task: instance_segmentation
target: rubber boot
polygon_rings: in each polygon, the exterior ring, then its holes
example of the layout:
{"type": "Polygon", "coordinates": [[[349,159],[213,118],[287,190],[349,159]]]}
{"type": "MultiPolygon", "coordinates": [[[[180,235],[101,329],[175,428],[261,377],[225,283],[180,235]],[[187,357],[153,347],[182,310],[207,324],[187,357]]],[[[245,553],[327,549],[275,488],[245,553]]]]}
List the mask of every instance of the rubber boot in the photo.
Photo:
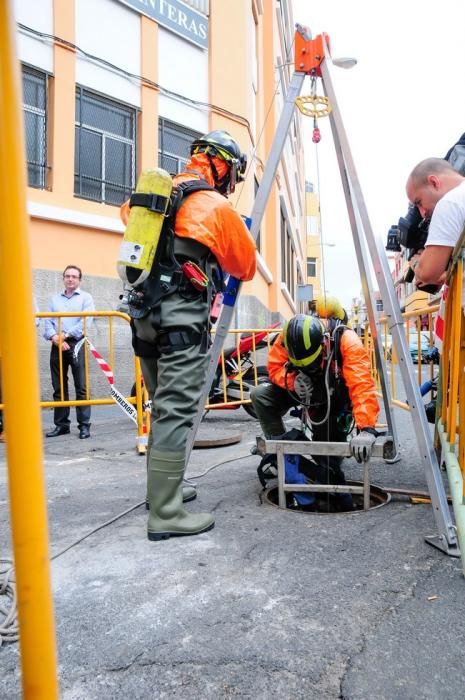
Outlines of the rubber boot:
{"type": "MultiPolygon", "coordinates": [[[[197,497],[197,491],[195,487],[183,481],[182,488],[182,502],[184,503],[194,501],[197,497]]],[[[146,510],[150,509],[148,497],[146,499],[146,510]]]]}
{"type": "Polygon", "coordinates": [[[214,528],[214,516],[208,513],[191,514],[184,510],[182,503],[182,484],[184,472],[184,453],[178,452],[167,453],[159,452],[154,454],[152,452],[149,459],[148,480],[147,490],[150,507],[148,523],[148,539],[154,541],[168,538],[172,536],[186,536],[199,534],[214,528]]]}
{"type": "MultiPolygon", "coordinates": [[[[193,486],[189,481],[183,480],[182,488],[182,492],[183,496],[182,499],[183,503],[190,502],[196,499],[197,495],[197,491],[195,486],[193,486]]],[[[148,442],[147,451],[147,458],[146,463],[148,472],[151,451],[153,442],[152,437],[152,432],[150,431],[148,442]]],[[[145,503],[146,511],[150,509],[148,495],[147,493],[145,503]]],[[[147,481],[148,484],[148,478],[147,481]]]]}

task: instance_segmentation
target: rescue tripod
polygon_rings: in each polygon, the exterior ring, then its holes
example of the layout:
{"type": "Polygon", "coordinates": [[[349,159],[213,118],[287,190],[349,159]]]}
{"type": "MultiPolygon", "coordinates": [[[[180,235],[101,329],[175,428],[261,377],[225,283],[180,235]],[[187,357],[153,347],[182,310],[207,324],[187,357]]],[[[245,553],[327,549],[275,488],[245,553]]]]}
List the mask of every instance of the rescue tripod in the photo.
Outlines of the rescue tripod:
{"type": "MultiPolygon", "coordinates": [[[[374,311],[376,304],[368,264],[370,256],[383,301],[388,325],[396,351],[409,406],[411,410],[418,450],[425,472],[438,534],[424,537],[426,541],[451,556],[459,556],[455,526],[452,521],[440,472],[418,386],[414,380],[414,368],[403,330],[403,321],[397,301],[387,260],[380,242],[374,236],[336,98],[331,77],[332,66],[328,35],[320,34],[313,40],[307,28],[296,24],[295,43],[295,70],[291,79],[269,156],[251,213],[251,235],[256,240],[293,117],[296,104],[306,76],[321,78],[326,98],[301,98],[301,102],[311,101],[314,108],[323,102],[331,106],[326,112],[329,116],[364,294],[380,380],[389,436],[377,439],[372,454],[389,462],[398,461],[399,444],[388,393],[387,374],[381,339],[382,335],[374,311]]],[[[345,443],[301,442],[280,442],[266,440],[266,452],[276,452],[278,456],[278,485],[281,505],[285,507],[285,491],[349,491],[348,486],[304,485],[286,485],[284,474],[284,453],[350,456],[349,444],[345,443]]],[[[187,462],[203,415],[203,408],[232,319],[241,284],[237,279],[229,278],[222,309],[210,354],[208,371],[199,407],[189,438],[186,454],[187,462]]],[[[369,463],[365,463],[364,487],[351,487],[351,492],[364,492],[364,508],[369,508],[369,463]]]]}

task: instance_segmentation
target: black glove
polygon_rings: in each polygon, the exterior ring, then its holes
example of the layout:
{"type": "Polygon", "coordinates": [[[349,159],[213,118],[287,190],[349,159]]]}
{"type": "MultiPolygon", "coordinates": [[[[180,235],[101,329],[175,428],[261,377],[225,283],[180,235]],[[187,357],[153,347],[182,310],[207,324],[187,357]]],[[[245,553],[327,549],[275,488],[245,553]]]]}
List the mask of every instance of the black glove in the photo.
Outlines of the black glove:
{"type": "Polygon", "coordinates": [[[358,434],[350,440],[350,448],[353,456],[359,464],[360,463],[370,460],[372,448],[378,434],[374,428],[362,428],[358,434]]]}

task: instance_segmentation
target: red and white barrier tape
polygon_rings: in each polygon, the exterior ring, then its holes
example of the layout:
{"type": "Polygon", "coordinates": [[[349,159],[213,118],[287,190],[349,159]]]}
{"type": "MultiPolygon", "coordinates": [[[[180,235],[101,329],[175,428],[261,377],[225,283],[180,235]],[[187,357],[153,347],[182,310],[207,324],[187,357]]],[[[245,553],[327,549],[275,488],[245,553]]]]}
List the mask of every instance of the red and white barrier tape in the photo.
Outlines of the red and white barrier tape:
{"type": "Polygon", "coordinates": [[[99,365],[101,370],[105,375],[110,385],[110,395],[116,403],[127,416],[137,424],[137,411],[133,405],[127,402],[124,396],[118,391],[114,385],[114,375],[111,368],[89,340],[85,337],[75,344],[74,353],[76,359],[83,344],[86,342],[93,356],[99,365]]]}
{"type": "Polygon", "coordinates": [[[449,289],[447,285],[444,285],[442,291],[439,309],[435,322],[434,327],[434,344],[440,352],[441,354],[443,349],[444,333],[444,329],[446,309],[446,303],[449,289]]]}

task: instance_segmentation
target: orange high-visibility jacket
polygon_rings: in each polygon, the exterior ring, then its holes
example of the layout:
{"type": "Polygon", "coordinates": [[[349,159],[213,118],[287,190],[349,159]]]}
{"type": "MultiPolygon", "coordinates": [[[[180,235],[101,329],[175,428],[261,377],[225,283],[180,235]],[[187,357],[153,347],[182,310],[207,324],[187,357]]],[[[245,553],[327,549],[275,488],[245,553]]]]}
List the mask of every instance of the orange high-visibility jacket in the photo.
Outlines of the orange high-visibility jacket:
{"type": "MultiPolygon", "coordinates": [[[[194,239],[209,248],[220,265],[223,271],[243,281],[252,280],[256,270],[256,245],[243,221],[225,197],[216,191],[204,190],[190,195],[182,204],[176,216],[175,230],[176,236],[194,239]]],[[[173,177],[173,184],[195,179],[203,179],[213,186],[214,181],[208,158],[205,154],[197,154],[187,163],[186,172],[173,177]]],[[[129,215],[129,203],[127,202],[121,206],[121,219],[126,226],[129,215]]]]}
{"type": "MultiPolygon", "coordinates": [[[[369,357],[358,335],[353,330],[347,329],[341,334],[340,345],[340,351],[342,359],[342,375],[348,389],[351,402],[354,420],[359,429],[366,427],[374,427],[378,418],[379,408],[374,380],[371,375],[369,357]]],[[[289,359],[288,354],[283,343],[282,332],[271,347],[268,358],[268,370],[271,381],[285,390],[287,380],[287,389],[294,391],[294,382],[298,371],[285,369],[289,359]]]]}

